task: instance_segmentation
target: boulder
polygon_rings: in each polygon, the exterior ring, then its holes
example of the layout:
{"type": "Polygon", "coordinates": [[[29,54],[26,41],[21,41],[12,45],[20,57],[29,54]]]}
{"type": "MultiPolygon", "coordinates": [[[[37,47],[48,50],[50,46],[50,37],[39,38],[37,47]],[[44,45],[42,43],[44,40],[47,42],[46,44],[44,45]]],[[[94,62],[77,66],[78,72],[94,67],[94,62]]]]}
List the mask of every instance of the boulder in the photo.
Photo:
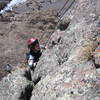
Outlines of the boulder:
{"type": "Polygon", "coordinates": [[[33,89],[34,85],[30,80],[29,77],[30,73],[29,70],[24,69],[26,68],[21,69],[23,68],[19,68],[15,71],[14,71],[10,74],[8,74],[8,76],[1,80],[0,83],[0,100],[29,100],[30,96],[31,98],[31,93],[33,89]]]}

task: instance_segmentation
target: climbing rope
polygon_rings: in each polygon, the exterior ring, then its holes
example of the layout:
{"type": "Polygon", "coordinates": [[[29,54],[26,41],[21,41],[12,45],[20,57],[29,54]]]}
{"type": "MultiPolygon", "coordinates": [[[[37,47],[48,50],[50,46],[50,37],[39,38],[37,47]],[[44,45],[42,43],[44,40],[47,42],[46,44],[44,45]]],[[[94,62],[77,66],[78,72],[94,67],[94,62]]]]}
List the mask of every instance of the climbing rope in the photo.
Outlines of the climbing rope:
{"type": "MultiPolygon", "coordinates": [[[[57,11],[57,16],[56,17],[58,21],[58,22],[62,19],[59,19],[60,16],[59,15],[62,10],[63,12],[63,10],[65,6],[68,2],[70,0],[67,0],[63,6],[59,11],[58,13],[57,11]]],[[[41,41],[45,34],[45,31],[44,34],[40,37],[39,41],[41,41]]],[[[54,29],[53,33],[55,31],[54,29]]],[[[51,33],[51,35],[52,35],[52,34],[51,33]]]]}
{"type": "MultiPolygon", "coordinates": [[[[70,0],[67,0],[61,9],[59,10],[59,12],[57,13],[57,17],[56,17],[58,21],[58,23],[57,24],[59,24],[59,22],[61,21],[61,19],[64,15],[70,8],[75,1],[75,0],[72,0],[72,1],[70,5],[71,5],[66,8],[67,3],[70,2],[70,0]],[[61,12],[63,12],[63,14],[60,15],[61,12]],[[64,12],[63,11],[64,11],[64,12]]],[[[55,27],[54,31],[50,33],[50,35],[46,42],[45,42],[44,46],[46,46],[49,43],[49,41],[52,35],[55,31],[57,29],[57,26],[55,27]]],[[[45,31],[44,34],[40,37],[39,41],[41,41],[42,40],[45,34],[45,31]]]]}
{"type": "MultiPolygon", "coordinates": [[[[73,3],[75,2],[75,0],[72,1],[71,4],[65,9],[66,4],[71,0],[67,0],[64,5],[59,11],[56,17],[58,19],[58,25],[61,20],[61,19],[67,11],[68,9],[70,9],[71,6],[72,6],[73,3]],[[64,11],[63,15],[60,15],[61,12],[63,12],[63,9],[65,9],[65,11],[64,11]],[[60,16],[59,15],[60,15],[60,16]]],[[[44,46],[46,46],[49,42],[51,38],[51,36],[55,31],[57,29],[57,25],[53,31],[53,32],[51,32],[49,38],[46,41],[45,43],[44,46]]],[[[45,31],[44,34],[40,37],[39,42],[42,40],[45,34],[45,31]]],[[[24,61],[22,63],[24,62],[25,63],[26,61],[24,61]]],[[[42,51],[43,52],[43,51],[42,51]]]]}
{"type": "Polygon", "coordinates": [[[68,0],[67,0],[61,9],[59,10],[58,15],[59,17],[60,12],[63,11],[63,10],[68,2],[70,1],[68,0]]]}
{"type": "MultiPolygon", "coordinates": [[[[75,1],[76,0],[72,0],[71,4],[66,8],[67,3],[71,1],[69,0],[67,0],[63,6],[59,11],[57,14],[56,19],[57,17],[58,23],[57,24],[59,24],[59,23],[61,20],[61,19],[67,11],[68,10],[69,10],[72,5],[75,1]],[[62,12],[64,13],[61,13],[62,12]],[[61,15],[60,16],[60,14],[61,14],[61,15]]],[[[44,45],[45,47],[49,42],[50,40],[52,35],[55,31],[57,29],[57,25],[54,30],[52,31],[54,32],[51,32],[49,37],[46,41],[44,45]]],[[[7,71],[12,72],[10,71],[12,67],[11,67],[8,63],[6,67],[7,71]]],[[[45,31],[44,34],[40,37],[39,42],[42,40],[45,34],[45,31]]],[[[26,61],[24,60],[22,61],[20,62],[22,63],[26,63],[26,61]]],[[[43,52],[43,51],[42,50],[42,52],[43,52]]]]}
{"type": "MultiPolygon", "coordinates": [[[[64,15],[69,9],[73,4],[75,1],[76,0],[73,0],[68,8],[66,8],[64,12],[62,10],[63,14],[61,14],[60,19],[64,16],[64,15]]],[[[63,9],[64,9],[64,8],[63,7],[63,9]]]]}

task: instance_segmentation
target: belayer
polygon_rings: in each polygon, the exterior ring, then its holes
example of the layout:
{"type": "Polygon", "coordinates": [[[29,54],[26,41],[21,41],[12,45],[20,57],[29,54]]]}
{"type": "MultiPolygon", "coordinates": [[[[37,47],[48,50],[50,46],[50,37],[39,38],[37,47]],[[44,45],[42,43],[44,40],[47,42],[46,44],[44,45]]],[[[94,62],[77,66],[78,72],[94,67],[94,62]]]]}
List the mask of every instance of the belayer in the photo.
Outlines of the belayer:
{"type": "Polygon", "coordinates": [[[38,39],[34,38],[31,38],[27,40],[27,43],[29,51],[26,55],[26,57],[27,63],[30,68],[30,69],[34,70],[34,69],[36,66],[37,62],[38,62],[40,57],[42,53],[41,50],[38,39]]]}

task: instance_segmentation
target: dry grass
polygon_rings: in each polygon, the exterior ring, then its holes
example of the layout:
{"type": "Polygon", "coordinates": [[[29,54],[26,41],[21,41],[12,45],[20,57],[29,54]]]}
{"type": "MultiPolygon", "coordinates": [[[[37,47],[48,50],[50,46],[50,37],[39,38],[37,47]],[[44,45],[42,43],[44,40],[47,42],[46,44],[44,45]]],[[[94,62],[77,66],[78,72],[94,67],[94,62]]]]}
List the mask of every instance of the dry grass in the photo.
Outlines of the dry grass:
{"type": "Polygon", "coordinates": [[[86,61],[91,59],[91,56],[94,50],[96,49],[97,45],[97,44],[93,42],[90,42],[86,44],[79,48],[79,57],[80,61],[82,61],[86,60],[86,61]]]}
{"type": "Polygon", "coordinates": [[[92,58],[92,54],[95,49],[96,49],[97,45],[98,44],[92,41],[88,42],[87,42],[83,44],[83,45],[76,48],[76,50],[75,50],[70,58],[70,60],[75,60],[75,62],[82,63],[87,61],[91,59],[92,58]]]}

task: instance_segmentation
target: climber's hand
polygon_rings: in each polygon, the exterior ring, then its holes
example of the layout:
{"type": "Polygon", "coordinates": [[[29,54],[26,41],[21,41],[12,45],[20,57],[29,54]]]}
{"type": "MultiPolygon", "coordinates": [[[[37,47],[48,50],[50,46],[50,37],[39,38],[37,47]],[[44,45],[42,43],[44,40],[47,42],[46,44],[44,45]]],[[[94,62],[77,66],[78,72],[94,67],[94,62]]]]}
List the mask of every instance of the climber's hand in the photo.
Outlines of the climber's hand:
{"type": "Polygon", "coordinates": [[[33,66],[36,67],[37,63],[35,63],[37,62],[33,63],[33,66]]]}

